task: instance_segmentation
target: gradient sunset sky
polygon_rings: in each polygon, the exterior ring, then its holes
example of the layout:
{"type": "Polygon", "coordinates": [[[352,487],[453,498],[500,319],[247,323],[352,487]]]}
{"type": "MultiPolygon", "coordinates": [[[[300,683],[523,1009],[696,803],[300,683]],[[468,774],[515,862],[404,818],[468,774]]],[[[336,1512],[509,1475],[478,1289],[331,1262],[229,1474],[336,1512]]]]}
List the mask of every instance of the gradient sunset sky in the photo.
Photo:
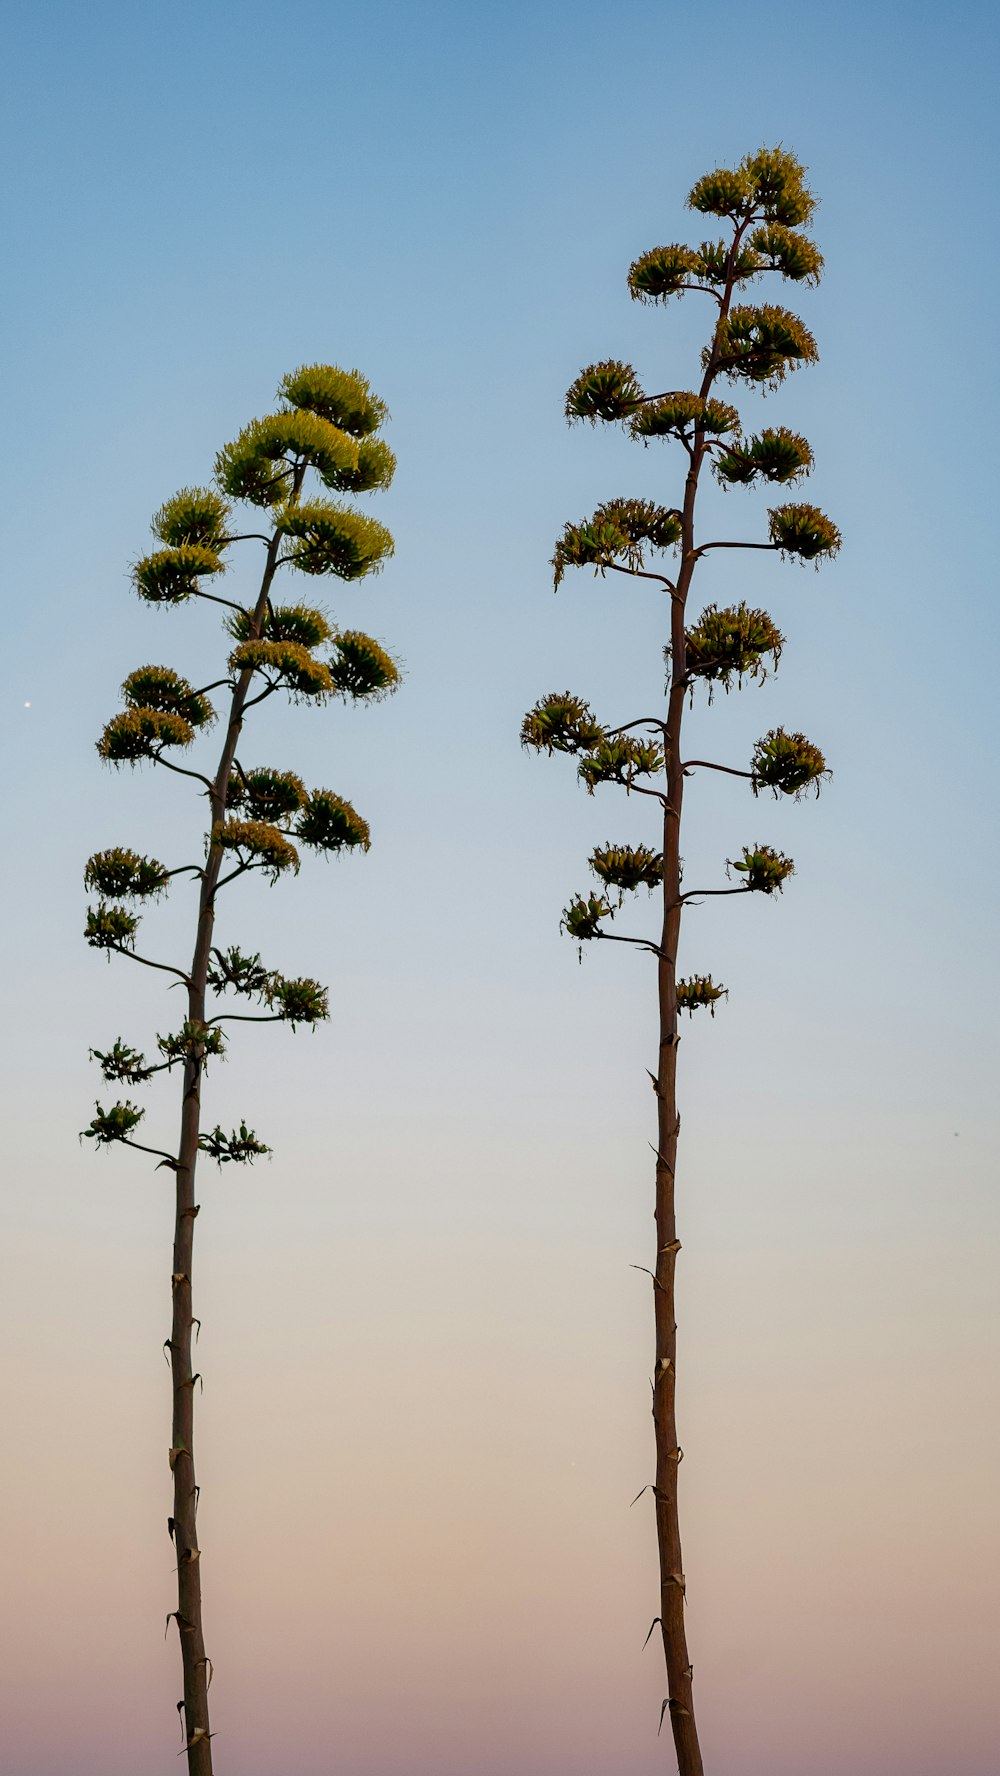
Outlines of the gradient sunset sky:
{"type": "MultiPolygon", "coordinates": [[[[320,589],[340,620],[372,631],[406,663],[400,695],[377,710],[268,710],[249,752],[344,792],[372,822],[372,852],[233,899],[226,938],[331,983],[332,1021],[316,1035],[248,1031],[209,1077],[209,1118],[250,1117],[275,1156],[236,1178],[205,1165],[198,1230],[201,1528],[218,1776],[648,1776],[671,1766],[656,1645],[640,1651],[657,1599],[652,1517],[633,1497],[651,1476],[649,1263],[654,1010],[649,962],[609,946],[578,960],[557,922],[596,842],[655,837],[644,809],[577,788],[570,763],[521,754],[518,723],[539,694],[570,685],[611,721],[642,713],[661,690],[659,602],[578,573],[553,598],[549,557],[560,527],[614,494],[675,499],[676,458],[562,420],[564,390],[585,362],[631,358],[648,386],[690,386],[708,305],[649,310],[628,301],[627,266],[646,247],[704,232],[682,203],[697,175],[779,140],[810,166],[828,275],[818,291],[785,293],[818,337],[822,360],[766,400],[765,419],[806,432],[818,458],[808,492],[843,528],[843,553],[817,576],[760,556],[713,558],[704,596],[764,603],[788,638],[777,679],[694,710],[698,753],[741,763],[766,727],[801,728],[824,747],[835,774],[817,803],[765,806],[734,781],[694,779],[686,812],[687,881],[715,881],[742,843],[762,838],[793,853],[798,869],[782,900],[712,901],[688,920],[683,963],[727,982],[729,1004],[683,1034],[679,1381],[685,1557],[696,1693],[710,1776],[997,1776],[997,1131],[996,807],[997,19],[986,5],[561,3],[38,4],[4,8],[4,748],[6,791],[2,1384],[0,1766],[12,1776],[152,1776],[180,1768],[167,1466],[170,1184],[137,1156],[78,1144],[99,1084],[86,1050],[174,1026],[161,986],[83,946],[84,858],[121,843],[179,862],[197,850],[200,806],[178,782],[105,772],[92,748],[126,672],[150,658],[213,678],[221,641],[214,617],[139,606],[126,578],[162,499],[209,476],[213,457],[303,360],[358,364],[389,403],[399,474],[372,509],[396,534],[396,556],[380,579],[320,589]]],[[[182,888],[144,926],[159,956],[189,949],[192,902],[182,888]]],[[[710,506],[731,533],[763,534],[765,498],[736,491],[710,506]]],[[[172,1141],[175,1092],[150,1090],[149,1128],[172,1141]]]]}

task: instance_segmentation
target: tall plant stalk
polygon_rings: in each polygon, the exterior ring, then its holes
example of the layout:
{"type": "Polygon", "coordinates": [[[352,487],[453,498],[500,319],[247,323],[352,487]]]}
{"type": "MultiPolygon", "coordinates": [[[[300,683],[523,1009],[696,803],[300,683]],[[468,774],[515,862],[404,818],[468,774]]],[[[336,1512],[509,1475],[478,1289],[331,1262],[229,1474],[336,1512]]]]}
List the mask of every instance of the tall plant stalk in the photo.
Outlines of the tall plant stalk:
{"type": "Polygon", "coordinates": [[[184,1075],[177,1156],[133,1139],[144,1112],[128,1099],[98,1111],[84,1134],[100,1145],[121,1144],[153,1155],[175,1178],[171,1333],[166,1343],[173,1387],[171,1446],[173,1503],[168,1525],[177,1557],[177,1622],[183,1673],[182,1719],[189,1776],[212,1776],[213,1760],[208,1694],[212,1676],[203,1627],[194,1416],[195,1397],[193,1267],[196,1168],[201,1152],[222,1163],[247,1164],[269,1150],[244,1123],[230,1134],[202,1127],[202,1090],[207,1062],[225,1051],[224,1023],[277,1021],[314,1026],[328,1016],[328,993],[313,978],[289,978],[236,949],[215,946],[219,891],[244,875],[258,871],[273,881],[300,866],[294,839],[327,854],[369,846],[369,826],[347,801],[329,790],[308,791],[294,772],[243,766],[238,751],[248,711],[281,690],[297,701],[370,700],[394,690],[400,676],[393,660],[371,636],[337,628],[324,612],[303,604],[279,605],[271,593],[282,568],[352,580],[377,570],[393,547],[388,530],[352,508],[326,499],[302,500],[305,477],[310,470],[332,491],[361,493],[389,485],[396,461],[376,434],[387,413],[359,373],[315,364],[284,378],[280,411],[247,427],[216,459],[216,487],[184,489],[160,509],[152,526],[163,547],[136,564],[135,590],[149,602],[175,604],[199,597],[228,608],[229,649],[222,677],[198,691],[170,668],[147,666],[130,675],[123,687],[126,708],[107,725],[97,746],[102,758],[116,765],[151,762],[195,781],[209,808],[203,860],[171,869],[122,847],[95,853],[86,866],[85,883],[101,897],[87,915],[88,943],[172,974],[187,987],[187,1016],[180,1032],[157,1037],[157,1063],[118,1039],[108,1051],[93,1051],[106,1081],[139,1085],[179,1064],[184,1075]],[[193,958],[189,970],[139,955],[134,947],[138,918],[125,903],[156,897],[185,872],[199,883],[193,958]],[[234,602],[205,590],[205,578],[223,572],[225,552],[237,541],[264,544],[264,564],[253,603],[234,602]],[[187,748],[215,717],[207,693],[223,687],[230,695],[222,749],[211,777],[167,758],[168,748],[187,748]],[[266,530],[235,534],[232,502],[245,501],[264,512],[266,530]],[[214,1000],[230,991],[262,1007],[257,1013],[217,1013],[214,1000]]]}
{"type": "Polygon", "coordinates": [[[711,549],[764,549],[814,563],[835,553],[841,540],[834,524],[812,505],[788,504],[770,509],[768,541],[697,540],[698,495],[707,461],[723,486],[794,482],[813,466],[807,441],[783,427],[745,437],[737,410],[713,393],[718,380],[775,388],[789,370],[817,358],[816,343],[799,318],[778,307],[736,304],[740,289],[767,273],[815,284],[823,259],[805,230],[814,207],[800,164],[787,152],[763,149],[732,169],[719,169],[699,180],[688,197],[689,208],[723,218],[728,235],[693,248],[677,244],[651,250],[631,265],[628,282],[633,298],[654,303],[697,289],[718,305],[697,390],[644,394],[632,365],[610,359],[586,368],[567,393],[567,418],[620,423],[643,444],[662,436],[681,445],[687,460],[682,496],[673,507],[624,498],[607,502],[582,524],[567,525],[553,556],[557,588],[568,566],[586,566],[657,585],[669,600],[666,711],[609,728],[596,721],[586,701],[567,692],[545,696],[525,718],[521,741],[534,750],[577,754],[579,775],[589,792],[610,783],[660,804],[660,848],[610,844],[595,850],[590,859],[600,890],[575,897],[563,913],[563,929],[577,941],[625,941],[656,959],[659,1034],[656,1070],[655,1255],[651,1270],[655,1325],[652,1409],[656,1457],[653,1496],[659,1564],[659,1626],[668,1680],[659,1722],[669,1712],[679,1776],[703,1776],[685,1621],[686,1590],[678,1505],[676,1270],[679,1250],[675,1193],[679,1123],[677,1080],[680,1012],[714,1007],[727,991],[708,975],[678,976],[683,909],[708,895],[779,891],[795,866],[768,844],[753,843],[731,864],[739,884],[683,891],[680,857],[685,779],[699,767],[747,778],[753,791],[797,797],[827,775],[823,754],[802,735],[775,728],[757,743],[748,769],[683,757],[684,712],[700,682],[712,689],[764,678],[780,655],[784,639],[767,613],[741,604],[722,609],[710,604],[693,624],[687,609],[697,567],[711,549]],[[658,937],[607,931],[629,894],[643,887],[661,895],[662,911],[658,937]],[[647,564],[667,550],[678,562],[671,574],[647,564]]]}

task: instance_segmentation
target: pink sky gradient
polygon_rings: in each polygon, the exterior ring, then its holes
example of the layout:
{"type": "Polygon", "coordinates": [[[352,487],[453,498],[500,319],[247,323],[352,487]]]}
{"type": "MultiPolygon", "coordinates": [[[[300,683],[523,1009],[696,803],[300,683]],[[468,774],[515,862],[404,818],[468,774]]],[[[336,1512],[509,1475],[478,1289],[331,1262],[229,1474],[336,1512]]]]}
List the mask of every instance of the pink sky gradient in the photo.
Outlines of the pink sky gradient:
{"type": "MultiPolygon", "coordinates": [[[[219,612],[152,611],[130,596],[127,573],[164,498],[210,475],[213,458],[298,362],[357,363],[389,405],[399,473],[377,510],[398,541],[384,576],[328,593],[334,621],[370,631],[406,664],[400,695],[371,712],[262,706],[247,756],[336,787],[372,822],[372,852],[268,890],[234,883],[223,940],[331,985],[331,1022],[318,1034],[242,1030],[205,1093],[209,1122],[251,1121],[275,1155],[242,1177],[204,1167],[197,1229],[203,1566],[218,1776],[668,1776],[661,1660],[646,1636],[658,1594],[648,1498],[629,1503],[651,1477],[649,1260],[652,1242],[652,962],[606,944],[580,966],[558,923],[595,844],[660,840],[638,802],[586,797],[566,768],[521,753],[519,722],[537,697],[569,686],[610,723],[644,714],[663,693],[661,602],[580,573],[553,598],[550,559],[560,527],[617,494],[673,502],[678,464],[605,428],[565,428],[564,391],[587,362],[629,358],[647,387],[689,388],[708,307],[631,303],[625,273],[635,254],[691,233],[683,195],[704,170],[780,140],[810,167],[827,270],[819,289],[785,292],[817,336],[822,360],[766,398],[738,396],[745,422],[801,428],[818,459],[808,493],[843,527],[844,551],[820,576],[756,554],[706,558],[706,597],[763,604],[789,639],[774,678],[691,710],[692,755],[744,765],[758,736],[780,723],[821,743],[834,771],[818,802],[780,807],[719,772],[693,776],[685,796],[685,883],[718,885],[746,841],[787,848],[797,867],[783,897],[712,900],[686,917],[683,964],[727,983],[718,1018],[685,1024],[681,1054],[679,1382],[683,1540],[695,1688],[709,1776],[997,1776],[1000,1632],[997,1101],[996,544],[997,8],[847,0],[828,7],[642,0],[365,0],[365,5],[44,0],[9,10],[4,136],[4,645],[0,652],[5,864],[0,1336],[1,1776],[164,1776],[181,1771],[168,1506],[170,1185],[138,1156],[78,1142],[100,1088],[86,1051],[175,1029],[176,993],[84,948],[83,862],[98,846],[130,845],[179,866],[201,853],[202,812],[189,784],[102,770],[93,747],[128,671],[159,658],[203,684],[219,676],[219,612]]],[[[157,956],[190,956],[190,887],[178,883],[142,929],[157,956]]],[[[764,499],[711,489],[705,504],[729,534],[765,535],[764,499]]],[[[177,1075],[149,1087],[149,1134],[175,1142],[177,1075]]]]}

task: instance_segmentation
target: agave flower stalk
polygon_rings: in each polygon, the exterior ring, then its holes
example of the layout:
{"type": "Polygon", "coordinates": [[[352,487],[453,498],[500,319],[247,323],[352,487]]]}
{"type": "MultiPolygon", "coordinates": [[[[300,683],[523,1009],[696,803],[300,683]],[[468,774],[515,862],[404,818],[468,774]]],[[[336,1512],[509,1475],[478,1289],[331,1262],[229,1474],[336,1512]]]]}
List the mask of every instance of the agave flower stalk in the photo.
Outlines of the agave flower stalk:
{"type": "Polygon", "coordinates": [[[653,1390],[655,1479],[651,1489],[659,1555],[658,1625],[668,1680],[659,1723],[669,1714],[679,1776],[703,1776],[685,1621],[687,1584],[680,1537],[675,1280],[680,1249],[675,1196],[679,1128],[677,1070],[681,1012],[714,1011],[728,991],[705,973],[679,978],[678,963],[684,909],[707,895],[780,892],[793,861],[763,842],[744,845],[725,886],[681,890],[681,843],[685,783],[691,772],[704,767],[746,778],[752,790],[797,797],[827,776],[825,757],[804,735],[774,729],[760,740],[747,767],[683,757],[684,712],[702,684],[710,702],[714,691],[763,679],[777,664],[785,640],[766,611],[710,604],[694,619],[688,609],[698,566],[712,549],[760,549],[815,563],[834,554],[841,543],[836,526],[813,505],[786,503],[770,508],[766,540],[701,539],[697,500],[707,469],[724,487],[792,484],[813,467],[807,440],[783,427],[746,436],[737,409],[717,394],[720,382],[776,389],[788,372],[817,358],[816,342],[799,317],[773,304],[753,305],[742,299],[768,273],[805,284],[818,282],[823,259],[807,231],[814,206],[800,163],[786,151],[762,149],[733,169],[720,169],[699,180],[687,198],[690,209],[720,219],[723,237],[694,247],[676,244],[647,251],[629,269],[629,289],[635,300],[660,304],[692,290],[710,297],[715,311],[696,389],[646,394],[632,365],[611,359],[585,368],[567,394],[567,419],[620,424],[638,442],[668,439],[680,448],[683,477],[673,505],[621,498],[607,502],[584,522],[566,525],[553,559],[556,588],[570,566],[634,578],[666,598],[666,708],[610,728],[597,720],[584,700],[570,692],[547,695],[525,716],[521,741],[532,749],[577,755],[577,772],[589,793],[608,783],[650,800],[659,813],[660,847],[608,843],[590,858],[603,892],[575,896],[563,914],[563,930],[581,944],[601,940],[631,944],[655,960],[659,1037],[653,1081],[656,1101],[653,1390]],[[659,928],[645,935],[608,930],[627,896],[642,889],[660,898],[659,928]]]}
{"type": "Polygon", "coordinates": [[[311,978],[290,978],[235,948],[218,948],[216,928],[221,892],[243,876],[258,872],[272,882],[299,869],[298,843],[328,855],[369,847],[369,826],[346,799],[327,788],[309,790],[294,772],[250,765],[239,754],[250,710],[280,692],[299,702],[370,701],[394,691],[400,675],[394,660],[372,636],[336,627],[326,613],[305,603],[278,603],[277,587],[289,570],[353,581],[377,571],[393,549],[391,535],[380,523],[339,499],[303,496],[309,474],[335,495],[364,493],[388,486],[396,460],[378,435],[387,411],[360,373],[314,364],[283,379],[280,411],[253,422],[217,456],[213,486],[184,489],[161,507],[152,524],[159,547],[133,568],[134,589],[147,602],[174,605],[201,598],[225,608],[228,641],[219,679],[198,690],[169,666],[142,666],[123,683],[124,709],[109,721],[97,744],[102,759],[116,766],[150,763],[191,779],[207,807],[203,857],[174,869],[122,847],[95,853],[86,866],[85,883],[99,898],[88,912],[85,938],[93,946],[165,972],[184,983],[188,1008],[181,1030],[156,1037],[158,1059],[151,1061],[118,1038],[108,1050],[93,1051],[105,1081],[136,1087],[177,1066],[182,1074],[179,1144],[174,1152],[134,1138],[145,1113],[130,1098],[98,1110],[84,1134],[98,1145],[122,1144],[154,1156],[176,1183],[168,1352],[174,1397],[169,1458],[174,1492],[169,1527],[177,1562],[176,1622],[182,1658],[185,1743],[189,1776],[211,1776],[213,1761],[208,1695],[212,1674],[203,1625],[195,1440],[194,1299],[195,1182],[199,1153],[223,1164],[247,1164],[270,1150],[244,1122],[230,1133],[203,1126],[202,1103],[206,1067],[225,1051],[227,1023],[276,1021],[313,1027],[328,1016],[328,991],[311,978]],[[187,874],[198,884],[193,958],[187,967],[140,955],[135,946],[139,917],[126,903],[150,902],[187,874]],[[251,602],[221,597],[214,589],[237,543],[264,550],[262,567],[251,602]],[[220,750],[208,771],[177,762],[216,718],[208,693],[222,690],[228,701],[220,750]],[[232,1013],[218,1008],[226,993],[257,1007],[232,1013]],[[248,526],[238,526],[234,509],[241,501],[255,510],[248,526]]]}

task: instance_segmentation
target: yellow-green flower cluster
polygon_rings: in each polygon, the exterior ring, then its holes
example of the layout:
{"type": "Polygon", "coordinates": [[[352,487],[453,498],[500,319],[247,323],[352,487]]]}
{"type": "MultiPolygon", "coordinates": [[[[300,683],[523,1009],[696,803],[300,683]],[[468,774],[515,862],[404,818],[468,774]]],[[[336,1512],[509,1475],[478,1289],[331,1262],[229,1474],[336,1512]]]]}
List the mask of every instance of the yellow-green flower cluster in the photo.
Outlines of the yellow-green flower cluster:
{"type": "Polygon", "coordinates": [[[688,678],[719,682],[728,690],[733,679],[747,678],[761,680],[766,676],[765,658],[769,656],[773,667],[778,664],[784,638],[767,612],[749,607],[742,601],[736,607],[720,608],[713,604],[707,606],[698,621],[685,635],[685,670],[688,678]]]}
{"type": "Polygon", "coordinates": [[[332,791],[321,789],[313,792],[298,817],[295,827],[296,837],[314,849],[328,853],[357,848],[367,851],[370,847],[370,830],[368,824],[346,800],[332,791]]]}
{"type": "Polygon", "coordinates": [[[711,976],[694,976],[677,981],[677,997],[678,1009],[693,1015],[694,1009],[707,1008],[713,1017],[716,1003],[728,993],[727,989],[713,982],[711,976]]]}
{"type": "Polygon", "coordinates": [[[299,857],[296,848],[276,826],[263,820],[247,819],[230,819],[213,829],[210,842],[212,847],[236,853],[239,862],[246,868],[259,868],[273,880],[288,869],[297,874],[299,867],[299,857]]]}

